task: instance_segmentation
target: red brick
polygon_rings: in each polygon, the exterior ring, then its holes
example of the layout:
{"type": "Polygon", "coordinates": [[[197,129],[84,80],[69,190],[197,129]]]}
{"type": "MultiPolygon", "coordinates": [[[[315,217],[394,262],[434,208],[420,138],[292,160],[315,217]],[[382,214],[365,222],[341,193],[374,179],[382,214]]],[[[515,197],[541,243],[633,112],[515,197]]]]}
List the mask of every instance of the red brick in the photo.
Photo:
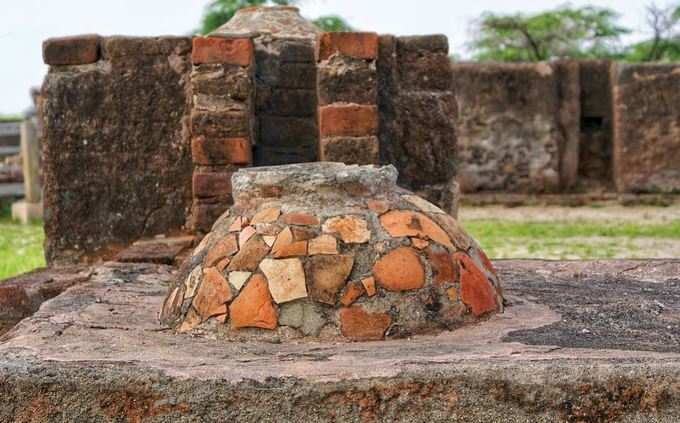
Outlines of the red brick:
{"type": "Polygon", "coordinates": [[[98,61],[100,54],[100,37],[96,35],[83,35],[79,36],[56,38],[51,38],[43,42],[43,60],[45,64],[52,65],[78,65],[94,63],[98,61]]]}
{"type": "Polygon", "coordinates": [[[223,165],[227,164],[242,165],[249,165],[252,161],[252,154],[251,145],[248,139],[240,137],[236,138],[217,138],[198,136],[192,139],[192,158],[194,163],[202,165],[223,165]]]}
{"type": "Polygon", "coordinates": [[[193,64],[233,64],[243,66],[248,66],[252,62],[253,56],[253,48],[252,41],[248,38],[231,38],[209,37],[195,37],[193,41],[192,60],[193,64]]]}
{"type": "Polygon", "coordinates": [[[498,306],[496,302],[496,297],[494,289],[482,271],[476,266],[471,258],[463,253],[456,253],[452,256],[457,262],[459,266],[460,276],[460,296],[464,304],[467,305],[475,316],[479,316],[496,310],[498,306]]]}
{"type": "Polygon", "coordinates": [[[376,106],[351,104],[349,105],[335,105],[319,107],[319,118],[320,134],[322,137],[343,136],[358,136],[377,135],[378,125],[378,114],[376,106]]]}
{"type": "Polygon", "coordinates": [[[346,56],[359,59],[376,59],[378,51],[378,36],[376,33],[364,32],[327,32],[320,35],[318,39],[316,51],[316,57],[317,61],[325,60],[337,53],[346,56]]]}
{"type": "Polygon", "coordinates": [[[194,172],[192,180],[193,196],[199,198],[224,197],[228,196],[232,193],[231,180],[232,172],[194,172]]]}
{"type": "Polygon", "coordinates": [[[341,328],[341,332],[344,336],[353,340],[379,340],[383,339],[386,331],[389,327],[391,323],[391,317],[386,313],[372,313],[365,311],[361,306],[355,305],[350,307],[342,308],[339,312],[341,328]]]}

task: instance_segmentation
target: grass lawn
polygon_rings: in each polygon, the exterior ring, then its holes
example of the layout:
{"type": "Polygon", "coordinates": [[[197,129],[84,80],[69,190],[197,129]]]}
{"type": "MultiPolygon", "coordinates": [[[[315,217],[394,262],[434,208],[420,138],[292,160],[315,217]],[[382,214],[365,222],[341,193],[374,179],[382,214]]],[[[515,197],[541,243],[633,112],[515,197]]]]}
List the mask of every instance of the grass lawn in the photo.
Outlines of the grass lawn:
{"type": "Polygon", "coordinates": [[[628,222],[579,221],[575,222],[511,222],[486,220],[466,220],[462,225],[481,245],[490,257],[497,258],[588,259],[615,258],[667,258],[680,257],[680,219],[665,223],[644,224],[628,222]]]}
{"type": "Polygon", "coordinates": [[[42,226],[42,222],[37,222],[27,225],[21,225],[11,221],[7,205],[0,205],[0,280],[25,272],[26,272],[45,265],[42,245],[44,237],[42,226]]]}

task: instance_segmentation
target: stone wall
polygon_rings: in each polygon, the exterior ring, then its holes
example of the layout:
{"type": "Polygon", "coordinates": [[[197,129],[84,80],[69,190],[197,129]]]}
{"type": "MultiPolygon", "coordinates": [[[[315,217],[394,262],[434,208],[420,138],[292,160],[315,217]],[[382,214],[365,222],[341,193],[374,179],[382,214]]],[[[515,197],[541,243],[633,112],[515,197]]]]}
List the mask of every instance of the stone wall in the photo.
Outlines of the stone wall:
{"type": "Polygon", "coordinates": [[[560,102],[560,84],[554,67],[546,64],[453,64],[453,86],[459,111],[457,126],[460,167],[459,168],[459,181],[464,192],[491,191],[536,193],[555,192],[560,189],[560,149],[564,144],[566,129],[561,128],[560,109],[565,106],[560,102]]]}
{"type": "Polygon", "coordinates": [[[614,168],[614,179],[618,190],[624,192],[642,193],[649,192],[680,192],[680,65],[637,65],[617,64],[612,68],[614,141],[613,146],[614,168]]]}
{"type": "Polygon", "coordinates": [[[117,248],[141,237],[178,231],[183,227],[191,201],[191,157],[188,121],[190,99],[186,92],[190,67],[191,39],[182,37],[138,38],[82,36],[49,40],[44,43],[44,61],[51,67],[43,85],[45,126],[43,149],[45,184],[45,250],[48,263],[88,260],[112,254],[117,248]]]}
{"type": "Polygon", "coordinates": [[[392,163],[399,171],[399,184],[417,193],[455,215],[458,189],[455,181],[457,156],[456,149],[456,123],[457,108],[451,88],[451,69],[448,54],[448,39],[442,35],[407,37],[386,36],[380,36],[378,66],[379,89],[378,102],[380,117],[380,154],[382,163],[392,163]]]}

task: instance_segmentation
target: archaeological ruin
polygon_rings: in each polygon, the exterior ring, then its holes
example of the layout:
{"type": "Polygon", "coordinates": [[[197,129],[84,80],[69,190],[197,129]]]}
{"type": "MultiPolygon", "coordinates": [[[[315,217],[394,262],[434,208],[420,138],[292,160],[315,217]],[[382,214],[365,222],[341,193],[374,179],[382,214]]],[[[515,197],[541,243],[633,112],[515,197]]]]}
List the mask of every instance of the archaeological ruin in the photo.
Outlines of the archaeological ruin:
{"type": "Polygon", "coordinates": [[[208,36],[140,37],[85,35],[45,40],[42,57],[49,68],[38,101],[43,190],[31,189],[44,204],[45,255],[49,267],[2,281],[0,291],[0,422],[104,422],[153,423],[211,421],[280,422],[344,421],[435,422],[680,422],[680,259],[583,261],[491,260],[456,218],[460,199],[489,195],[662,195],[680,193],[679,72],[676,65],[635,65],[597,61],[560,61],[532,64],[451,63],[448,40],[442,35],[396,36],[370,32],[324,33],[301,17],[296,7],[278,6],[242,9],[228,22],[208,36]]]}

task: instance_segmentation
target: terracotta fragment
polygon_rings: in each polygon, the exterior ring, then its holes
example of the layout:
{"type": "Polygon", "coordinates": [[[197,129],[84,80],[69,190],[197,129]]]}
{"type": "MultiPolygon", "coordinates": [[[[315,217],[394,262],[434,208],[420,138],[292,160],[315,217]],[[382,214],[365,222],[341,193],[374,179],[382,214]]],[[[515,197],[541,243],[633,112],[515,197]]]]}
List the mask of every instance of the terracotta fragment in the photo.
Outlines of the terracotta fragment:
{"type": "Polygon", "coordinates": [[[224,272],[230,262],[230,258],[225,257],[216,264],[216,268],[221,272],[224,272]]]}
{"type": "Polygon", "coordinates": [[[205,266],[209,267],[213,266],[222,259],[226,257],[230,257],[238,251],[238,246],[236,236],[235,234],[229,234],[222,239],[214,246],[209,250],[204,261],[205,266]]]}
{"type": "Polygon", "coordinates": [[[251,221],[251,225],[259,224],[264,223],[270,223],[275,221],[280,217],[281,212],[280,208],[268,208],[261,210],[254,215],[251,221]]]}
{"type": "Polygon", "coordinates": [[[340,302],[343,306],[348,306],[355,302],[359,298],[366,292],[361,282],[355,281],[347,284],[345,291],[341,297],[340,302]]]}
{"type": "Polygon", "coordinates": [[[316,236],[315,232],[312,228],[304,227],[291,227],[292,232],[294,241],[305,241],[313,238],[316,236]]]}
{"type": "Polygon", "coordinates": [[[228,278],[229,276],[229,283],[234,286],[238,290],[240,290],[248,279],[249,279],[252,274],[251,272],[234,271],[229,273],[228,278]]]}
{"type": "Polygon", "coordinates": [[[451,302],[455,302],[458,301],[459,296],[458,295],[458,290],[454,287],[452,287],[447,289],[447,295],[449,299],[451,302]]]}
{"type": "Polygon", "coordinates": [[[407,236],[433,240],[438,243],[453,249],[453,245],[446,232],[437,224],[431,219],[422,213],[406,210],[392,210],[380,216],[380,220],[381,224],[392,237],[403,237],[407,236]]]}
{"type": "Polygon", "coordinates": [[[236,329],[248,327],[267,329],[275,329],[277,325],[277,318],[276,311],[272,303],[272,298],[269,291],[266,279],[260,274],[254,274],[250,279],[236,299],[231,304],[229,308],[230,319],[232,328],[236,329]]]}
{"type": "Polygon", "coordinates": [[[341,333],[346,337],[350,339],[360,341],[384,339],[385,334],[391,323],[391,317],[386,313],[373,313],[365,311],[360,305],[354,305],[353,306],[340,309],[339,314],[341,333]]]}
{"type": "Polygon", "coordinates": [[[440,249],[430,248],[426,250],[427,257],[432,267],[432,279],[433,285],[438,286],[448,283],[454,283],[458,282],[457,267],[448,251],[440,249]]]}
{"type": "Polygon", "coordinates": [[[353,267],[354,257],[347,255],[319,255],[308,258],[307,265],[307,273],[310,279],[310,296],[317,301],[332,305],[336,304],[338,295],[345,285],[353,267]]]}
{"type": "Polygon", "coordinates": [[[385,212],[389,209],[387,203],[383,201],[373,200],[367,200],[367,207],[374,212],[378,214],[386,213],[385,212]]]}
{"type": "Polygon", "coordinates": [[[246,226],[239,234],[238,242],[238,246],[242,248],[251,237],[256,234],[256,231],[254,227],[250,226],[246,226]]]}
{"type": "Polygon", "coordinates": [[[201,279],[203,274],[203,266],[197,265],[192,271],[188,277],[185,282],[185,291],[184,298],[191,298],[195,296],[196,290],[201,279]]]}
{"type": "Polygon", "coordinates": [[[485,275],[474,263],[470,257],[463,253],[457,253],[453,255],[459,265],[460,273],[460,296],[464,304],[468,305],[475,316],[480,316],[489,312],[495,311],[497,307],[495,291],[485,275]]]}
{"type": "Polygon", "coordinates": [[[287,213],[281,216],[281,221],[286,224],[293,225],[319,225],[320,223],[318,217],[305,213],[287,213]]]}
{"type": "Polygon", "coordinates": [[[320,236],[310,240],[308,246],[308,255],[338,254],[337,245],[337,241],[335,237],[331,235],[325,234],[320,235],[320,236]]]}
{"type": "Polygon", "coordinates": [[[278,250],[272,254],[276,258],[282,258],[300,256],[307,256],[308,241],[297,241],[299,242],[294,242],[278,249],[278,250]]]}
{"type": "Polygon", "coordinates": [[[190,331],[196,327],[201,323],[201,317],[194,309],[190,307],[184,320],[178,329],[178,333],[184,333],[190,331]]]}
{"type": "Polygon", "coordinates": [[[263,236],[262,238],[269,247],[272,247],[276,239],[276,236],[263,236]]]}
{"type": "Polygon", "coordinates": [[[386,289],[392,291],[403,291],[421,288],[424,284],[425,280],[425,273],[417,253],[412,248],[406,247],[398,247],[387,254],[377,261],[373,267],[372,273],[375,278],[376,282],[386,289]]]}
{"type": "Polygon", "coordinates": [[[368,296],[371,297],[375,295],[376,291],[375,283],[375,279],[372,277],[367,277],[369,278],[365,278],[361,281],[368,296]]]}
{"type": "Polygon", "coordinates": [[[421,250],[426,248],[429,246],[429,242],[427,240],[423,240],[418,238],[410,238],[412,245],[416,248],[421,250]]]}
{"type": "Polygon", "coordinates": [[[345,216],[334,217],[329,219],[324,222],[323,229],[324,233],[338,234],[343,242],[350,243],[364,243],[369,241],[371,235],[366,220],[357,216],[349,215],[345,216]]]}
{"type": "Polygon", "coordinates": [[[203,279],[197,291],[192,304],[202,319],[204,321],[213,316],[226,313],[227,309],[226,303],[232,299],[232,292],[227,282],[217,269],[213,268],[209,268],[204,271],[203,279]]]}
{"type": "Polygon", "coordinates": [[[233,221],[228,230],[230,232],[239,232],[243,227],[247,225],[247,220],[246,218],[241,216],[237,216],[233,221]]]}
{"type": "Polygon", "coordinates": [[[276,255],[280,250],[289,245],[293,242],[293,235],[290,227],[286,227],[280,232],[275,241],[272,247],[272,254],[276,255]]]}
{"type": "Polygon", "coordinates": [[[422,211],[426,213],[441,214],[446,214],[443,210],[433,204],[422,198],[416,195],[402,195],[402,198],[410,203],[422,211]]]}
{"type": "Polygon", "coordinates": [[[227,269],[230,271],[255,271],[260,261],[269,253],[270,249],[259,234],[250,238],[236,255],[232,259],[227,269]]]}
{"type": "Polygon", "coordinates": [[[260,267],[268,281],[270,291],[277,304],[280,304],[300,298],[308,297],[305,280],[305,274],[300,259],[296,258],[290,259],[266,259],[261,262],[260,267]]]}

